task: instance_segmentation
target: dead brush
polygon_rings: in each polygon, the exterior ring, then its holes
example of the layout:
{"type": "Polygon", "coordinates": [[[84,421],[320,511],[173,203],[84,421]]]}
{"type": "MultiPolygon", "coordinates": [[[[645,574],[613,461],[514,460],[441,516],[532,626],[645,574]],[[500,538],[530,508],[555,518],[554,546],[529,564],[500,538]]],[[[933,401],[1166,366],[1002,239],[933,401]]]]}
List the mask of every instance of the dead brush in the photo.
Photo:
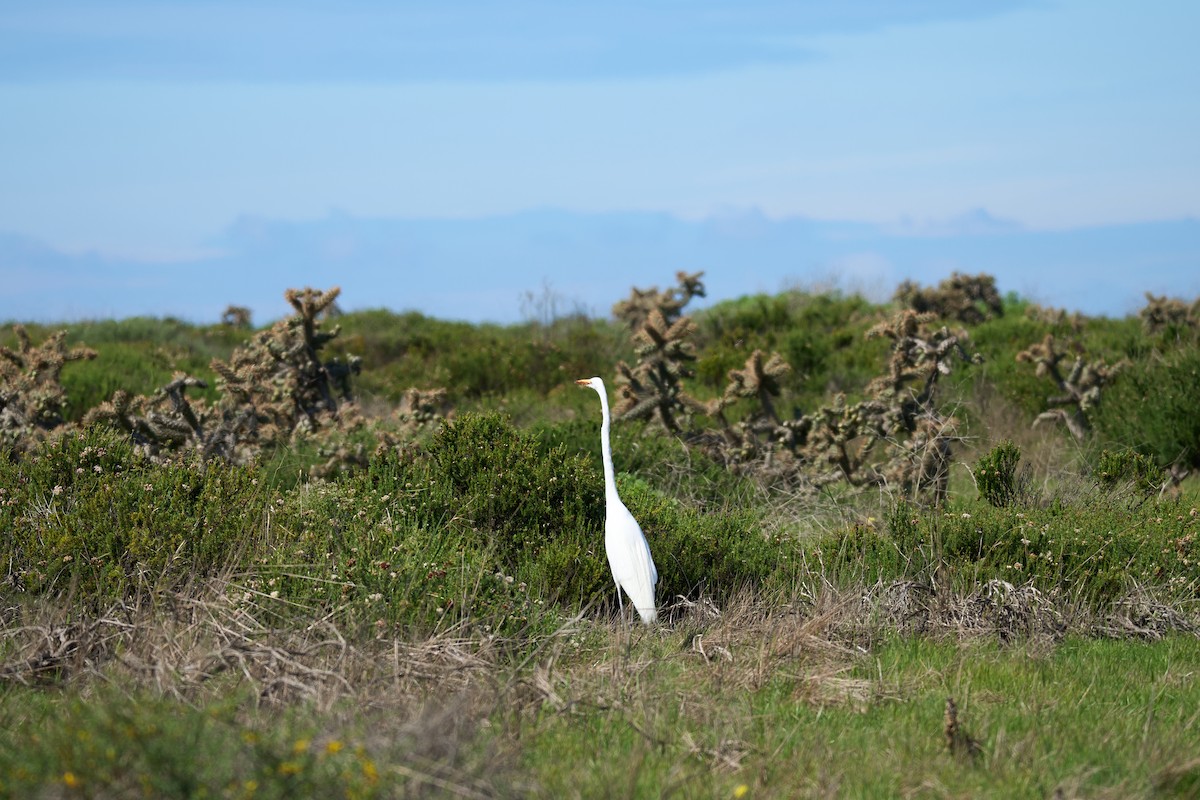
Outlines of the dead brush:
{"type": "Polygon", "coordinates": [[[131,625],[120,619],[119,609],[114,608],[98,619],[87,621],[71,621],[40,615],[34,619],[25,619],[19,608],[14,619],[6,619],[3,631],[4,647],[4,660],[0,665],[0,682],[32,686],[41,686],[64,683],[95,668],[110,659],[117,643],[126,637],[131,625]]]}
{"type": "Polygon", "coordinates": [[[278,708],[299,700],[326,709],[349,697],[368,707],[391,706],[425,698],[433,687],[448,694],[460,692],[494,670],[498,654],[490,640],[442,632],[414,641],[386,638],[351,642],[338,624],[337,610],[301,625],[282,624],[284,602],[245,592],[230,575],[148,599],[144,597],[118,603],[93,619],[78,620],[68,607],[49,602],[19,607],[4,620],[0,681],[28,685],[85,681],[91,678],[122,681],[188,702],[197,701],[211,684],[227,690],[229,681],[252,689],[259,704],[278,708]]]}
{"type": "Polygon", "coordinates": [[[736,596],[717,613],[701,607],[691,621],[694,631],[688,631],[689,645],[684,652],[688,658],[700,657],[709,668],[709,677],[722,685],[756,690],[782,675],[793,680],[796,697],[817,705],[849,703],[857,707],[879,691],[873,682],[846,677],[866,652],[841,634],[847,618],[857,614],[855,598],[828,590],[820,590],[811,604],[786,603],[751,592],[744,592],[736,596]]]}
{"type": "MultiPolygon", "coordinates": [[[[1200,634],[1200,604],[1193,600],[1181,602],[1177,599],[1165,598],[1140,582],[1135,582],[1129,592],[1115,602],[1105,615],[1093,622],[1092,631],[1095,635],[1118,639],[1131,638],[1149,640],[1159,640],[1172,633],[1200,634]]],[[[1196,597],[1195,586],[1183,596],[1196,597]]]]}

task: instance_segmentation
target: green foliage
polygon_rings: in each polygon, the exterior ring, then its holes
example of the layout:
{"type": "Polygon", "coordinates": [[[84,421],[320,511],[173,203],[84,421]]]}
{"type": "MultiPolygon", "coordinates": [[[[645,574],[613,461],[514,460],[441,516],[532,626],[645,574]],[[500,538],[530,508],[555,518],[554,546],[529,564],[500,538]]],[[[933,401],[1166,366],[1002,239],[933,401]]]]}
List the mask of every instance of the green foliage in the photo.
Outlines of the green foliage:
{"type": "MultiPolygon", "coordinates": [[[[972,346],[983,356],[983,364],[953,380],[961,384],[978,381],[977,398],[994,399],[995,404],[1013,406],[1031,421],[1047,407],[1048,381],[1017,359],[1018,354],[1050,333],[1056,341],[1072,342],[1094,358],[1115,364],[1127,359],[1135,366],[1150,355],[1152,348],[1135,318],[1118,319],[1092,318],[1055,314],[1045,318],[1028,314],[1007,313],[1002,317],[990,319],[970,329],[972,346]]],[[[1107,403],[1102,403],[1093,410],[1093,416],[1105,414],[1107,403]]],[[[1104,391],[1109,393],[1121,382],[1123,373],[1118,373],[1115,382],[1104,391]]]]}
{"type": "Polygon", "coordinates": [[[346,351],[361,357],[367,368],[358,384],[362,392],[396,402],[407,387],[445,387],[450,403],[456,407],[490,396],[501,396],[532,390],[544,395],[574,379],[590,377],[632,353],[624,329],[608,322],[566,318],[553,321],[548,327],[525,325],[519,326],[477,325],[433,319],[414,312],[398,314],[383,310],[353,312],[338,319],[344,331],[338,342],[346,351]]]}
{"type": "MultiPolygon", "coordinates": [[[[1042,337],[1048,329],[1046,325],[1022,315],[1008,314],[1002,317],[991,319],[971,329],[971,343],[983,357],[983,362],[977,369],[961,374],[959,381],[977,380],[987,387],[984,392],[995,397],[998,404],[1014,407],[1030,421],[1046,407],[1046,392],[1044,381],[1025,365],[1017,361],[1016,357],[1029,343],[1042,337]]],[[[1055,326],[1048,328],[1057,335],[1068,334],[1068,329],[1055,326]]]]}
{"type": "Polygon", "coordinates": [[[1165,357],[1141,359],[1126,367],[1106,392],[1105,401],[1094,413],[1095,426],[1102,440],[1115,447],[1133,449],[1152,459],[1161,466],[1178,463],[1200,468],[1200,379],[1200,347],[1190,346],[1173,350],[1165,357]]]}
{"type": "Polygon", "coordinates": [[[1136,586],[1159,585],[1193,600],[1200,584],[1200,518],[1175,504],[1147,505],[1132,509],[1119,500],[1098,495],[1073,508],[1054,503],[1045,507],[954,504],[947,508],[918,513],[903,503],[891,514],[887,534],[863,525],[822,546],[826,552],[837,553],[838,569],[859,570],[871,580],[931,580],[935,571],[958,588],[972,587],[993,579],[1016,584],[1028,583],[1042,591],[1061,593],[1093,607],[1104,607],[1136,586]]]}
{"type": "Polygon", "coordinates": [[[87,411],[107,400],[119,389],[134,395],[150,395],[169,380],[177,370],[204,379],[211,388],[196,395],[208,401],[215,401],[219,396],[214,383],[215,374],[209,365],[214,358],[227,359],[236,347],[249,337],[251,331],[223,326],[197,326],[172,318],[158,319],[141,317],[122,320],[100,320],[75,323],[67,326],[68,341],[89,346],[98,352],[94,360],[77,364],[63,374],[63,385],[70,399],[68,420],[80,421],[87,411]]]}
{"type": "Polygon", "coordinates": [[[241,702],[213,702],[200,709],[148,691],[129,696],[111,687],[92,695],[75,695],[61,703],[25,698],[29,725],[5,726],[0,736],[0,794],[7,797],[180,797],[289,798],[301,797],[364,798],[392,797],[397,777],[380,780],[396,753],[379,754],[368,751],[361,735],[350,741],[321,730],[312,718],[247,719],[241,702]]]}
{"type": "Polygon", "coordinates": [[[1130,494],[1135,502],[1139,504],[1158,494],[1164,487],[1166,480],[1166,472],[1150,458],[1138,452],[1130,450],[1113,451],[1105,450],[1101,452],[1093,471],[1093,476],[1099,486],[1104,490],[1111,493],[1125,491],[1130,494]]]}
{"type": "Polygon", "coordinates": [[[1017,466],[1020,459],[1020,448],[1010,441],[1005,440],[994,447],[984,456],[978,460],[972,471],[981,498],[997,508],[1011,505],[1018,495],[1017,466]]]}
{"type": "Polygon", "coordinates": [[[146,584],[171,587],[218,571],[252,546],[263,517],[264,505],[254,469],[184,458],[158,466],[137,453],[125,437],[99,427],[66,433],[41,448],[37,455],[17,461],[0,458],[0,528],[10,532],[0,543],[0,560],[10,565],[10,579],[24,592],[60,594],[72,590],[91,603],[120,598],[146,584]]]}
{"type": "Polygon", "coordinates": [[[654,555],[660,578],[657,595],[661,604],[677,596],[689,597],[706,596],[721,602],[743,588],[788,585],[796,568],[791,548],[780,539],[763,534],[761,516],[749,510],[728,509],[719,514],[702,514],[652,488],[643,480],[628,478],[619,482],[623,500],[640,523],[654,555]]]}
{"type": "MultiPolygon", "coordinates": [[[[603,543],[604,498],[601,471],[590,461],[515,429],[499,415],[467,415],[448,423],[423,450],[373,463],[361,480],[369,482],[372,494],[409,497],[408,522],[436,537],[448,537],[450,553],[477,552],[505,576],[513,576],[549,602],[582,603],[597,599],[610,600],[611,584],[603,543]]],[[[764,582],[779,565],[780,551],[754,532],[753,514],[729,512],[705,516],[636,479],[619,478],[623,499],[643,526],[660,566],[659,599],[679,594],[694,596],[700,588],[725,596],[739,586],[764,582]]],[[[598,425],[592,426],[591,435],[598,442],[598,425]]]]}
{"type": "Polygon", "coordinates": [[[863,335],[879,312],[860,296],[835,293],[809,294],[798,290],[774,295],[753,295],[716,304],[696,314],[698,359],[696,364],[697,380],[705,387],[715,391],[723,388],[729,371],[741,367],[753,350],[778,351],[793,369],[782,387],[802,408],[810,408],[825,398],[827,392],[859,393],[874,374],[886,348],[876,341],[865,339],[863,335]]]}
{"type": "MultiPolygon", "coordinates": [[[[761,486],[752,479],[729,470],[726,465],[711,458],[703,450],[689,449],[681,438],[654,434],[651,423],[632,421],[613,425],[611,436],[614,461],[619,472],[636,476],[657,490],[702,511],[724,512],[736,508],[753,508],[762,494],[761,486]]],[[[599,409],[590,393],[590,406],[575,419],[565,422],[534,427],[543,449],[560,444],[566,453],[586,453],[596,475],[601,475],[602,461],[599,433],[599,409]]]]}
{"type": "MultiPolygon", "coordinates": [[[[594,527],[602,521],[596,513],[602,497],[585,462],[557,448],[541,453],[534,438],[517,430],[500,415],[464,415],[448,423],[434,436],[421,457],[398,464],[392,488],[401,482],[423,482],[430,489],[425,503],[426,521],[441,518],[454,518],[480,538],[480,544],[491,547],[503,566],[513,568],[521,557],[530,558],[564,533],[594,527]]],[[[372,474],[380,477],[380,489],[390,489],[382,474],[393,462],[372,466],[372,474]]]]}

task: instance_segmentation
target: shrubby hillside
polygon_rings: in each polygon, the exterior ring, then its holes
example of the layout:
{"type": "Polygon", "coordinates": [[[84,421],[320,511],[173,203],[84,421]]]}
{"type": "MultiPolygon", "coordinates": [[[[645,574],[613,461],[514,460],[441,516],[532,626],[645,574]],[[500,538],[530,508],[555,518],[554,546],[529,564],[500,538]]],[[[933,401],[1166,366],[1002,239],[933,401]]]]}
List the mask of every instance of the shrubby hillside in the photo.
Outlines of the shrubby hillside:
{"type": "MultiPolygon", "coordinates": [[[[544,313],[519,326],[470,325],[381,310],[341,313],[338,289],[288,289],[293,316],[261,328],[237,305],[212,326],[151,319],[13,326],[0,336],[0,558],[5,566],[0,709],[11,720],[0,758],[0,791],[189,794],[184,785],[227,796],[359,796],[548,794],[575,783],[561,757],[591,733],[616,752],[647,746],[647,788],[677,777],[684,785],[791,795],[821,792],[771,769],[770,731],[711,737],[712,711],[649,715],[651,697],[707,685],[695,708],[712,709],[718,678],[772,715],[817,712],[828,704],[875,709],[892,690],[879,664],[909,674],[896,642],[982,641],[1058,652],[1070,642],[1178,640],[1194,660],[1200,590],[1196,471],[1200,456],[1200,305],[1152,295],[1136,318],[1089,318],[1001,294],[990,275],[956,275],[936,287],[903,285],[886,305],[831,291],[748,296],[689,314],[690,300],[704,294],[703,274],[678,273],[675,285],[636,289],[604,319],[544,313]],[[598,404],[574,379],[604,376],[615,415],[613,449],[622,497],[641,523],[658,564],[663,622],[654,632],[632,632],[618,619],[604,550],[598,404]],[[200,766],[178,756],[190,729],[211,757],[200,766]],[[759,671],[766,667],[808,682],[783,692],[759,671]],[[427,716],[436,697],[458,722],[427,716]],[[177,702],[201,715],[170,723],[177,702]],[[641,683],[639,658],[663,666],[641,683]],[[73,725],[88,732],[96,748],[72,740],[73,725]],[[538,745],[521,737],[528,725],[548,738],[538,745]],[[175,750],[153,746],[161,730],[175,750]]],[[[952,754],[985,764],[974,773],[917,753],[918,768],[965,793],[1050,785],[1045,764],[1066,759],[1077,787],[1195,786],[1200,771],[1173,756],[1185,738],[1169,716],[1192,701],[1182,692],[1159,728],[1165,760],[1148,766],[1118,733],[1118,775],[1088,773],[1089,747],[1048,744],[1055,758],[1018,768],[1000,741],[959,725],[959,711],[1002,728],[1001,700],[936,704],[932,728],[952,754]]],[[[845,785],[895,787],[896,773],[856,776],[848,760],[833,761],[845,785]]]]}

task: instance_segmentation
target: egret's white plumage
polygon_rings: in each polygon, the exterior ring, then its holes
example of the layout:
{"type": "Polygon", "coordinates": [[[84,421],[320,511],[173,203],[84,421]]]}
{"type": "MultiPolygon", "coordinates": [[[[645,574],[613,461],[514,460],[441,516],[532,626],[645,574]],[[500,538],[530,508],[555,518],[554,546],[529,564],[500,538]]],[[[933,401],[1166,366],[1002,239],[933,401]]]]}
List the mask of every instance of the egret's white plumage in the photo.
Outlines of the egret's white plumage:
{"type": "Polygon", "coordinates": [[[601,400],[602,416],[601,436],[606,500],[605,549],[617,589],[619,605],[623,612],[622,589],[627,593],[642,619],[647,625],[658,619],[655,604],[655,589],[658,577],[648,543],[638,523],[618,495],[611,453],[610,436],[610,412],[604,383],[598,376],[590,379],[575,381],[578,385],[591,388],[597,392],[601,400]]]}

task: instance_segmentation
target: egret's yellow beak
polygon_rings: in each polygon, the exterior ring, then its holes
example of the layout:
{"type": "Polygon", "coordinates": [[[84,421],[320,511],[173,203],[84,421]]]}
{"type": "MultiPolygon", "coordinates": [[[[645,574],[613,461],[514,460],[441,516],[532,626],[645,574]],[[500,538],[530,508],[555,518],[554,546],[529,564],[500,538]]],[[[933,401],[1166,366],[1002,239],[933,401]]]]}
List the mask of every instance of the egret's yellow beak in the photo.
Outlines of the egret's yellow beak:
{"type": "Polygon", "coordinates": [[[582,386],[586,386],[590,387],[590,380],[586,379],[580,379],[575,381],[576,384],[582,386]]]}

